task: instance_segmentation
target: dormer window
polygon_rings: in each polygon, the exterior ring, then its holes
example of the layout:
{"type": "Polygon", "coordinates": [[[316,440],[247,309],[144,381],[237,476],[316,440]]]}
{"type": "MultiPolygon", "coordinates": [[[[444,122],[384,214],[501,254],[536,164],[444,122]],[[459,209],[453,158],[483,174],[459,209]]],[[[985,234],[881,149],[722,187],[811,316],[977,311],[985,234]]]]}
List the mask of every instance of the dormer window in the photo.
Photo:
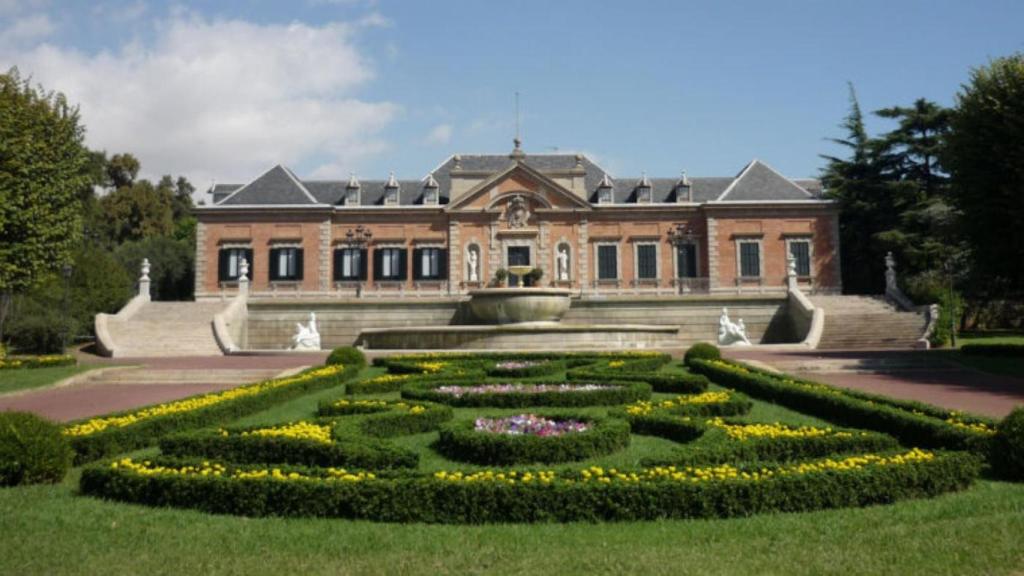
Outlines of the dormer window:
{"type": "Polygon", "coordinates": [[[613,185],[608,175],[605,173],[597,189],[597,204],[613,204],[613,185]]]}
{"type": "Polygon", "coordinates": [[[342,199],[342,204],[346,206],[358,206],[360,203],[360,193],[361,187],[357,179],[354,174],[351,174],[348,184],[346,186],[342,199]]]}
{"type": "Polygon", "coordinates": [[[437,205],[439,202],[439,186],[432,173],[430,173],[424,187],[422,201],[424,205],[437,205]]]}
{"type": "Polygon", "coordinates": [[[636,194],[636,203],[641,204],[648,204],[652,202],[652,186],[650,181],[644,174],[638,182],[635,190],[636,194]]]}
{"type": "Polygon", "coordinates": [[[386,205],[399,205],[399,185],[395,177],[393,171],[389,176],[389,178],[385,186],[384,203],[386,205]]]}
{"type": "Polygon", "coordinates": [[[680,179],[676,185],[676,203],[685,203],[692,202],[692,187],[685,171],[683,171],[680,179]]]}

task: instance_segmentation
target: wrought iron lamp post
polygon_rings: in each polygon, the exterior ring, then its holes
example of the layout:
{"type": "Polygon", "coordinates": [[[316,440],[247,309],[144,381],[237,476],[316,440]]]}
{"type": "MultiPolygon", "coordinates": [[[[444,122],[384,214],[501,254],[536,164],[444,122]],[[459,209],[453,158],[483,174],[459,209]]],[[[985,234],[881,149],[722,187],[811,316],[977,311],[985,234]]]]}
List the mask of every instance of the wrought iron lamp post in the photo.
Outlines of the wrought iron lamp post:
{"type": "MultiPolygon", "coordinates": [[[[351,248],[356,248],[363,249],[367,247],[371,241],[373,236],[372,232],[361,224],[354,229],[349,229],[346,233],[346,245],[351,248]]],[[[361,297],[363,286],[363,281],[361,277],[361,273],[357,271],[358,282],[356,288],[356,297],[361,297]]],[[[364,267],[369,264],[366,262],[360,262],[358,266],[364,267]]]]}
{"type": "Polygon", "coordinates": [[[64,292],[63,305],[64,317],[62,335],[62,354],[67,348],[70,327],[70,320],[71,312],[69,308],[70,288],[70,282],[73,271],[73,267],[71,263],[65,263],[62,268],[62,275],[64,282],[64,292]]]}

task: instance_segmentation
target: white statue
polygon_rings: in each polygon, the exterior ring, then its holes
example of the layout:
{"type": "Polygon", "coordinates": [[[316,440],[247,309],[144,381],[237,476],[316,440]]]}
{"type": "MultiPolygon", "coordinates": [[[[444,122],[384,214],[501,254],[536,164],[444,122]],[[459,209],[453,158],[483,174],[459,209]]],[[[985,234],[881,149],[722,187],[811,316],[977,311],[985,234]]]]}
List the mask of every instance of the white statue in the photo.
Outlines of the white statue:
{"type": "Polygon", "coordinates": [[[557,259],[558,281],[569,281],[569,273],[568,266],[569,257],[567,249],[563,247],[558,251],[557,259]]]}
{"type": "Polygon", "coordinates": [[[746,334],[744,321],[740,318],[736,324],[730,321],[727,308],[723,308],[719,323],[719,329],[718,338],[719,344],[724,346],[731,345],[743,345],[747,346],[752,345],[746,334]]]}
{"type": "Polygon", "coordinates": [[[476,251],[471,248],[468,252],[467,260],[469,269],[469,282],[479,282],[478,267],[478,261],[476,251]]]}
{"type": "Polygon", "coordinates": [[[308,325],[304,326],[300,323],[296,323],[296,333],[293,337],[293,343],[292,350],[321,350],[321,342],[320,335],[317,328],[315,313],[311,312],[308,325]]]}

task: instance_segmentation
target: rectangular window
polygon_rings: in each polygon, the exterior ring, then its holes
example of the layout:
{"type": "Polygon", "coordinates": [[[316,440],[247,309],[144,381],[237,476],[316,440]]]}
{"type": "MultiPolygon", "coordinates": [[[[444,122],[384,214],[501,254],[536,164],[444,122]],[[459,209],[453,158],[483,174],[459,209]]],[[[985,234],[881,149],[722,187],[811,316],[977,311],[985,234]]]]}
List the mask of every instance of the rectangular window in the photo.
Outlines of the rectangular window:
{"type": "Polygon", "coordinates": [[[697,278],[697,256],[696,245],[692,244],[679,244],[676,246],[677,264],[677,273],[679,278],[697,278]]]}
{"type": "Polygon", "coordinates": [[[796,275],[802,277],[809,277],[811,274],[810,249],[810,241],[806,240],[792,240],[789,242],[790,254],[795,258],[796,275]]]}
{"type": "Polygon", "coordinates": [[[335,250],[334,255],[334,279],[337,281],[351,281],[365,279],[366,263],[365,264],[366,253],[365,249],[355,248],[340,248],[335,250]]]}
{"type": "Polygon", "coordinates": [[[637,268],[637,275],[638,279],[655,279],[658,277],[657,270],[657,247],[652,244],[641,244],[636,246],[637,268]]]}
{"type": "Polygon", "coordinates": [[[612,188],[600,188],[598,191],[598,195],[597,199],[599,204],[612,204],[612,188]]]}
{"type": "Polygon", "coordinates": [[[404,250],[393,248],[381,249],[381,265],[380,274],[382,279],[389,280],[397,280],[400,276],[402,266],[403,254],[404,250]]]}
{"type": "Polygon", "coordinates": [[[760,246],[758,242],[752,241],[746,241],[744,242],[739,242],[740,272],[741,277],[748,278],[757,278],[761,276],[760,267],[760,246]]]}
{"type": "Polygon", "coordinates": [[[445,277],[446,259],[446,252],[444,249],[435,247],[429,247],[414,250],[414,279],[431,280],[438,280],[445,277]]]}
{"type": "Polygon", "coordinates": [[[241,262],[244,257],[249,265],[249,277],[251,280],[253,265],[253,252],[251,248],[222,248],[219,253],[218,278],[218,282],[234,282],[239,279],[241,271],[241,262]]]}
{"type": "Polygon", "coordinates": [[[598,280],[611,280],[618,279],[617,245],[600,245],[597,247],[598,263],[598,280]]]}
{"type": "Polygon", "coordinates": [[[302,280],[303,276],[303,249],[294,247],[279,248],[271,249],[270,254],[270,281],[295,281],[302,280]]]}

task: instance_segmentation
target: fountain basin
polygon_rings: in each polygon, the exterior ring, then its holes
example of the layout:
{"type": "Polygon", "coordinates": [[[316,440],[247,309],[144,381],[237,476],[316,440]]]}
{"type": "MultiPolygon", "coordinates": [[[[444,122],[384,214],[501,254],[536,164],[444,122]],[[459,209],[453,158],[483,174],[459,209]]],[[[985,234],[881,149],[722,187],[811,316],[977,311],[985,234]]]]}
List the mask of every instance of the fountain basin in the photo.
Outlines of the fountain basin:
{"type": "Polygon", "coordinates": [[[568,289],[552,288],[484,288],[470,291],[469,307],[474,317],[479,321],[486,324],[508,324],[532,322],[558,322],[570,308],[572,291],[568,289]]]}

